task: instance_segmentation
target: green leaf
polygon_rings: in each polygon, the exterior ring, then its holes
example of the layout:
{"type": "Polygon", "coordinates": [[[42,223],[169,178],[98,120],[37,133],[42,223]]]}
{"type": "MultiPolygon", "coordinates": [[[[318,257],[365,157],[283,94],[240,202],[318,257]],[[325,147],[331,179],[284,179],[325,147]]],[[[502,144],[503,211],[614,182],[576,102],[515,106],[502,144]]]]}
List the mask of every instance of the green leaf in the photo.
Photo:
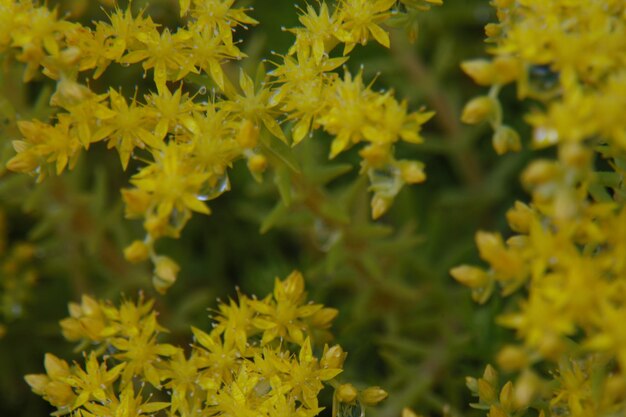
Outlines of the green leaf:
{"type": "Polygon", "coordinates": [[[353,169],[353,166],[349,164],[334,164],[329,166],[321,165],[315,167],[309,170],[311,171],[306,173],[306,176],[311,179],[312,183],[320,185],[324,185],[345,174],[349,172],[353,169]]]}
{"type": "Polygon", "coordinates": [[[280,166],[275,170],[274,181],[277,187],[283,203],[287,207],[291,206],[292,198],[292,188],[290,171],[284,166],[280,166]]]}
{"type": "Polygon", "coordinates": [[[279,223],[288,213],[288,209],[281,200],[276,205],[270,212],[263,220],[260,227],[260,233],[264,234],[279,223]]]}
{"type": "Polygon", "coordinates": [[[300,173],[301,171],[299,164],[295,158],[292,148],[277,138],[263,131],[260,136],[260,142],[263,148],[266,152],[268,154],[284,164],[295,173],[300,173]]]}

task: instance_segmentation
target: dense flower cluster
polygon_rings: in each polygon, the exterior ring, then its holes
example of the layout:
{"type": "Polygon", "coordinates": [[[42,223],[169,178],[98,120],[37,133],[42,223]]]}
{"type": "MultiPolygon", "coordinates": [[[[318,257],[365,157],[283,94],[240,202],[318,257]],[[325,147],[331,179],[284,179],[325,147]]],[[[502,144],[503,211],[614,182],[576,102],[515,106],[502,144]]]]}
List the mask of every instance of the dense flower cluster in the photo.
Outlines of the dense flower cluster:
{"type": "Polygon", "coordinates": [[[487,25],[486,30],[494,59],[465,62],[462,67],[479,85],[492,85],[490,95],[469,101],[464,112],[465,121],[473,123],[488,119],[495,128],[494,147],[500,153],[521,147],[518,135],[503,124],[497,93],[504,84],[516,82],[519,99],[533,99],[534,107],[525,118],[533,130],[531,145],[535,148],[556,147],[556,159],[535,159],[522,173],[522,183],[532,196],[531,204],[518,203],[507,213],[507,220],[515,234],[505,241],[498,233],[478,232],[476,239],[481,258],[490,265],[487,269],[465,265],[452,269],[452,276],[471,288],[476,301],[486,302],[495,287],[499,287],[504,296],[521,293],[523,297],[519,304],[501,316],[498,323],[515,330],[521,344],[505,346],[498,355],[498,365],[506,372],[520,371],[517,383],[506,383],[500,390],[496,371],[489,367],[482,378],[469,380],[469,386],[479,398],[477,407],[489,410],[489,417],[519,416],[529,407],[540,411],[541,415],[598,416],[622,415],[626,410],[626,341],[623,324],[626,313],[626,208],[625,202],[626,132],[623,110],[626,106],[626,7],[622,1],[519,1],[495,0],[499,23],[487,25]]]}
{"type": "Polygon", "coordinates": [[[22,139],[13,142],[17,155],[7,163],[11,170],[34,174],[40,179],[73,167],[82,151],[100,141],[117,150],[124,170],[134,158],[141,167],[130,181],[133,187],[122,191],[128,217],[143,219],[146,238],[132,243],[125,251],[127,259],[138,262],[150,258],[155,265],[155,286],[163,291],[174,282],[178,268],[174,261],[155,252],[154,242],[163,237],[178,237],[193,212],[210,214],[205,202],[215,198],[230,188],[227,170],[236,159],[245,158],[252,174],[258,179],[271,163],[275,138],[294,146],[318,129],[333,136],[330,158],[361,142],[362,173],[369,176],[373,193],[372,214],[376,219],[386,212],[403,185],[425,181],[423,166],[419,161],[397,160],[392,156],[395,142],[421,143],[420,128],[433,114],[425,111],[408,112],[407,103],[395,100],[392,91],[374,92],[359,74],[350,74],[346,68],[343,78],[333,71],[347,61],[347,55],[357,44],[365,44],[372,39],[389,48],[389,36],[381,24],[406,10],[423,10],[442,1],[340,0],[332,7],[323,2],[300,11],[301,27],[286,29],[296,37],[292,47],[271,72],[254,81],[241,69],[238,85],[232,83],[222,67],[226,62],[245,58],[233,36],[233,31],[257,24],[248,9],[236,7],[234,0],[180,0],[181,26],[174,31],[156,24],[150,17],[117,7],[108,13],[108,21],[96,21],[92,28],[58,17],[57,12],[30,0],[1,0],[0,25],[4,30],[0,38],[0,52],[26,64],[23,80],[29,81],[40,72],[58,83],[50,102],[56,113],[51,121],[18,121],[22,139]],[[154,83],[154,90],[142,98],[110,87],[107,91],[94,91],[77,80],[88,74],[95,81],[112,65],[127,67],[138,63],[154,83]],[[191,82],[183,84],[192,75],[204,83],[196,94],[189,94],[191,82]],[[344,45],[342,56],[329,57],[340,43],[344,45]],[[203,100],[208,85],[213,91],[210,101],[203,100]]]}
{"type": "Polygon", "coordinates": [[[341,373],[346,354],[339,345],[324,345],[321,356],[315,356],[314,347],[330,337],[328,330],[337,310],[308,302],[302,275],[294,271],[283,281],[276,279],[274,293],[262,299],[239,294],[238,300],[220,304],[209,332],[193,327],[194,341],[190,349],[159,342],[159,334],[168,331],[158,323],[152,300],[125,301],[118,307],[83,295],[81,304],[70,303],[70,317],[60,321],[64,336],[71,341],[81,341],[85,364],[71,364],[51,354],[45,356],[46,374],[27,375],[26,380],[34,391],[56,407],[58,415],[135,417],[143,415],[192,416],[292,416],[311,417],[319,414],[324,408],[318,403],[318,395],[325,385],[334,387],[333,413],[349,408],[372,406],[386,398],[386,392],[376,386],[359,391],[351,384],[340,384],[337,377],[341,373]]]}

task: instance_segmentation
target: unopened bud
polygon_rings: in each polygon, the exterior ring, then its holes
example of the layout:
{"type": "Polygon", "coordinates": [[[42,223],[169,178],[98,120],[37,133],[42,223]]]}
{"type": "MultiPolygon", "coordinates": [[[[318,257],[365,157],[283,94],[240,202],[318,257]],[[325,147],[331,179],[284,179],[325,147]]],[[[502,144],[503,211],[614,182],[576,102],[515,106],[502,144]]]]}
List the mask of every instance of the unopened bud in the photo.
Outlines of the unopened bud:
{"type": "Polygon", "coordinates": [[[129,262],[136,263],[144,261],[148,258],[149,254],[149,248],[143,241],[135,240],[128,246],[124,250],[124,256],[129,262]]]}
{"type": "Polygon", "coordinates": [[[149,215],[146,219],[143,224],[145,230],[151,237],[156,238],[163,236],[167,233],[168,223],[166,219],[162,217],[154,215],[149,215]]]}
{"type": "Polygon", "coordinates": [[[409,184],[414,184],[423,182],[426,178],[426,174],[424,172],[424,164],[416,161],[401,161],[398,163],[399,167],[401,176],[404,181],[409,184]]]}
{"type": "Polygon", "coordinates": [[[180,268],[177,263],[170,258],[165,256],[159,256],[156,261],[153,279],[153,284],[158,292],[164,293],[175,281],[180,268]]]}
{"type": "Polygon", "coordinates": [[[347,354],[340,345],[335,345],[331,347],[326,346],[321,360],[319,365],[323,368],[334,369],[338,369],[342,368],[347,354]]]}
{"type": "Polygon", "coordinates": [[[363,391],[361,397],[361,401],[364,405],[368,406],[372,406],[376,405],[380,402],[387,398],[388,394],[385,390],[377,386],[373,386],[368,388],[363,391]]]}
{"type": "Polygon", "coordinates": [[[487,96],[478,96],[467,102],[463,109],[461,117],[461,122],[468,124],[477,124],[488,119],[493,115],[496,104],[493,99],[487,96]]]}
{"type": "Polygon", "coordinates": [[[461,265],[450,270],[450,274],[451,274],[453,278],[462,284],[470,288],[478,288],[483,286],[487,284],[489,280],[486,272],[480,268],[467,265],[461,265]]]}
{"type": "Polygon", "coordinates": [[[241,145],[242,148],[252,148],[256,146],[258,141],[259,133],[259,127],[248,119],[243,121],[238,133],[236,137],[237,142],[241,145]]]}
{"type": "Polygon", "coordinates": [[[535,160],[522,172],[521,179],[523,184],[528,187],[539,185],[555,179],[559,173],[559,169],[555,162],[547,160],[535,160]]]}
{"type": "Polygon", "coordinates": [[[514,151],[516,152],[521,150],[521,143],[519,134],[513,129],[508,126],[502,125],[497,128],[493,136],[492,141],[493,146],[497,153],[500,155],[510,151],[514,151]]]}
{"type": "Polygon", "coordinates": [[[533,217],[533,212],[531,208],[527,205],[521,202],[517,201],[512,209],[508,210],[506,214],[506,217],[510,227],[516,232],[525,234],[529,232],[530,227],[533,217]]]}
{"type": "Polygon", "coordinates": [[[267,160],[265,156],[260,154],[253,154],[248,160],[248,169],[253,173],[258,173],[258,174],[262,173],[266,170],[267,166],[267,160]]]}
{"type": "Polygon", "coordinates": [[[464,61],[461,65],[462,70],[474,80],[477,84],[484,86],[488,86],[493,84],[495,76],[494,69],[492,64],[489,60],[481,59],[476,59],[474,60],[464,61]]]}
{"type": "Polygon", "coordinates": [[[355,399],[357,398],[358,392],[356,388],[351,384],[343,384],[338,387],[335,393],[337,399],[341,402],[345,403],[350,404],[354,403],[355,399]]]}
{"type": "Polygon", "coordinates": [[[392,204],[392,198],[382,196],[376,193],[371,200],[371,214],[373,219],[377,219],[379,218],[388,211],[392,204]]]}

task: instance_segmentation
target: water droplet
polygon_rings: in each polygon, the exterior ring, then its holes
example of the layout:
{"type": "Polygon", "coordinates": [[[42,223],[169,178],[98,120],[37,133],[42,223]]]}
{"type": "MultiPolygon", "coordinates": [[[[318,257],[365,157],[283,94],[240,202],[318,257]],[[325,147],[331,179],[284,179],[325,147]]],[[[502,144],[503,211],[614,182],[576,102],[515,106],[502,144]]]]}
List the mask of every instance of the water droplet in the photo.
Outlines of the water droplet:
{"type": "Polygon", "coordinates": [[[393,198],[401,190],[403,183],[399,169],[389,163],[379,168],[372,168],[368,170],[368,176],[370,180],[370,184],[369,191],[372,191],[386,197],[393,198]]]}
{"type": "Polygon", "coordinates": [[[555,93],[559,85],[559,73],[551,70],[550,65],[534,65],[529,68],[528,73],[528,82],[530,93],[538,94],[542,95],[555,93]]]}
{"type": "Polygon", "coordinates": [[[121,66],[126,68],[130,66],[130,63],[126,62],[123,62],[120,64],[121,66]]]}
{"type": "Polygon", "coordinates": [[[559,138],[558,133],[559,132],[552,128],[540,127],[536,127],[533,132],[533,141],[536,146],[541,147],[545,147],[553,145],[558,143],[559,138]]]}
{"type": "Polygon", "coordinates": [[[173,209],[170,215],[168,220],[169,226],[175,230],[179,230],[183,228],[187,221],[189,217],[188,212],[175,209],[173,209]]]}
{"type": "Polygon", "coordinates": [[[201,189],[197,197],[201,201],[207,201],[212,200],[218,197],[231,188],[229,178],[227,174],[225,173],[214,182],[212,183],[208,181],[205,184],[201,189]]]}
{"type": "Polygon", "coordinates": [[[198,93],[201,95],[205,95],[207,92],[207,87],[203,85],[199,88],[198,93]]]}
{"type": "Polygon", "coordinates": [[[327,252],[338,242],[342,235],[340,230],[333,228],[327,223],[323,219],[317,218],[315,221],[313,226],[314,240],[315,245],[322,251],[327,252]]]}

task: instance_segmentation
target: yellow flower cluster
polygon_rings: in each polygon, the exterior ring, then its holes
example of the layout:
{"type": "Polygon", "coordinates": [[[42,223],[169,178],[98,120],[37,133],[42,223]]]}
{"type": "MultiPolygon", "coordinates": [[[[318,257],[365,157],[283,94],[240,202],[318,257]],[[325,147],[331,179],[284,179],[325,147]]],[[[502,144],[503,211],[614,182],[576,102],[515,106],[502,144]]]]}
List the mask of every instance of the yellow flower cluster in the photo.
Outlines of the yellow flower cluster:
{"type": "Polygon", "coordinates": [[[535,159],[522,173],[522,183],[532,196],[531,204],[518,203],[507,213],[507,220],[515,234],[504,241],[499,233],[477,232],[476,240],[481,258],[490,265],[486,268],[464,265],[450,271],[455,279],[471,288],[475,301],[485,303],[497,286],[504,296],[522,294],[521,302],[498,318],[501,325],[515,330],[520,344],[506,345],[497,356],[498,365],[506,372],[519,372],[516,384],[509,382],[500,389],[494,370],[489,368],[482,379],[468,379],[468,385],[479,398],[478,408],[489,410],[489,417],[516,416],[530,407],[546,415],[566,415],[579,417],[623,415],[626,411],[626,337],[623,324],[626,313],[626,186],[624,179],[626,164],[626,125],[622,114],[626,104],[626,5],[620,1],[517,1],[495,0],[499,23],[487,25],[487,33],[494,59],[465,62],[462,68],[479,84],[492,86],[489,96],[475,98],[466,105],[463,116],[468,123],[489,119],[495,128],[494,145],[498,153],[520,148],[518,134],[498,134],[504,128],[497,92],[505,84],[516,81],[519,99],[531,98],[537,103],[525,120],[533,127],[532,147],[538,148],[556,146],[556,159],[535,159]]]}
{"type": "Polygon", "coordinates": [[[490,24],[486,28],[488,51],[496,56],[491,60],[481,59],[464,62],[461,68],[480,85],[492,86],[489,95],[478,97],[468,103],[462,115],[465,122],[474,123],[489,119],[496,130],[493,147],[500,153],[519,149],[519,138],[501,134],[504,138],[496,138],[502,125],[502,116],[497,96],[502,86],[515,81],[519,100],[529,98],[540,102],[544,105],[533,109],[526,119],[533,129],[532,145],[538,148],[554,145],[558,143],[592,141],[596,143],[609,143],[619,149],[626,150],[626,125],[621,110],[626,104],[626,54],[623,47],[626,37],[624,26],[625,6],[621,0],[593,1],[494,0],[499,22],[490,24]]]}
{"type": "Polygon", "coordinates": [[[299,272],[293,272],[284,281],[276,280],[273,294],[261,299],[239,295],[239,300],[221,304],[210,331],[192,328],[194,340],[190,350],[157,341],[159,334],[167,331],[157,321],[157,313],[152,310],[153,302],[140,299],[135,303],[126,300],[118,307],[83,296],[81,304],[70,303],[70,317],[61,321],[64,336],[71,341],[82,341],[84,352],[84,365],[69,363],[51,354],[45,356],[46,374],[27,375],[25,379],[35,392],[57,408],[57,415],[136,417],[143,415],[248,417],[257,416],[285,417],[290,416],[313,417],[323,410],[318,401],[319,392],[327,385],[334,388],[333,415],[341,408],[372,406],[386,398],[386,392],[378,387],[371,387],[359,392],[352,384],[339,384],[337,376],[341,373],[346,354],[339,345],[324,346],[321,356],[315,356],[312,342],[321,340],[337,313],[334,309],[307,302],[303,277],[299,272]]]}
{"type": "MultiPolygon", "coordinates": [[[[81,153],[97,141],[117,150],[124,170],[132,159],[143,166],[130,180],[133,188],[122,190],[127,217],[143,219],[146,238],[134,242],[124,251],[128,260],[139,262],[150,258],[155,265],[155,283],[164,292],[175,280],[178,267],[171,259],[155,254],[154,242],[162,237],[178,237],[193,212],[210,214],[205,203],[230,189],[227,170],[236,159],[246,158],[251,172],[258,180],[270,162],[272,142],[265,139],[267,134],[295,146],[319,128],[333,136],[330,158],[358,143],[366,143],[361,150],[363,174],[370,176],[373,218],[379,218],[391,205],[402,186],[426,180],[421,162],[394,159],[393,145],[400,140],[419,144],[419,129],[433,114],[422,111],[408,112],[407,102],[397,102],[392,91],[376,92],[363,81],[361,74],[353,75],[346,70],[343,79],[333,71],[347,61],[346,56],[357,44],[365,44],[372,39],[389,48],[389,36],[381,25],[397,13],[395,0],[340,0],[332,8],[322,1],[317,9],[309,5],[299,16],[302,26],[287,30],[296,36],[293,46],[274,69],[255,82],[242,69],[237,86],[231,82],[222,65],[245,56],[233,41],[233,31],[257,23],[244,8],[236,8],[234,0],[179,0],[182,25],[174,31],[153,22],[151,17],[116,8],[107,14],[108,21],[97,21],[90,27],[58,17],[56,12],[31,0],[0,0],[0,52],[25,64],[24,81],[37,77],[39,71],[57,83],[50,103],[56,111],[53,121],[23,120],[17,123],[23,139],[13,141],[17,154],[7,165],[12,170],[37,175],[39,180],[73,167],[81,153]],[[156,89],[141,99],[110,87],[107,91],[96,92],[77,81],[92,70],[91,79],[98,79],[112,65],[126,67],[141,63],[145,77],[149,73],[156,89]],[[214,86],[211,101],[201,101],[207,88],[202,86],[197,94],[189,94],[189,83],[182,84],[191,74],[214,86]],[[343,44],[343,56],[329,57],[338,44],[343,44]],[[291,128],[286,133],[281,125],[286,121],[291,128]]],[[[424,10],[439,0],[398,2],[402,10],[424,10]]]]}

